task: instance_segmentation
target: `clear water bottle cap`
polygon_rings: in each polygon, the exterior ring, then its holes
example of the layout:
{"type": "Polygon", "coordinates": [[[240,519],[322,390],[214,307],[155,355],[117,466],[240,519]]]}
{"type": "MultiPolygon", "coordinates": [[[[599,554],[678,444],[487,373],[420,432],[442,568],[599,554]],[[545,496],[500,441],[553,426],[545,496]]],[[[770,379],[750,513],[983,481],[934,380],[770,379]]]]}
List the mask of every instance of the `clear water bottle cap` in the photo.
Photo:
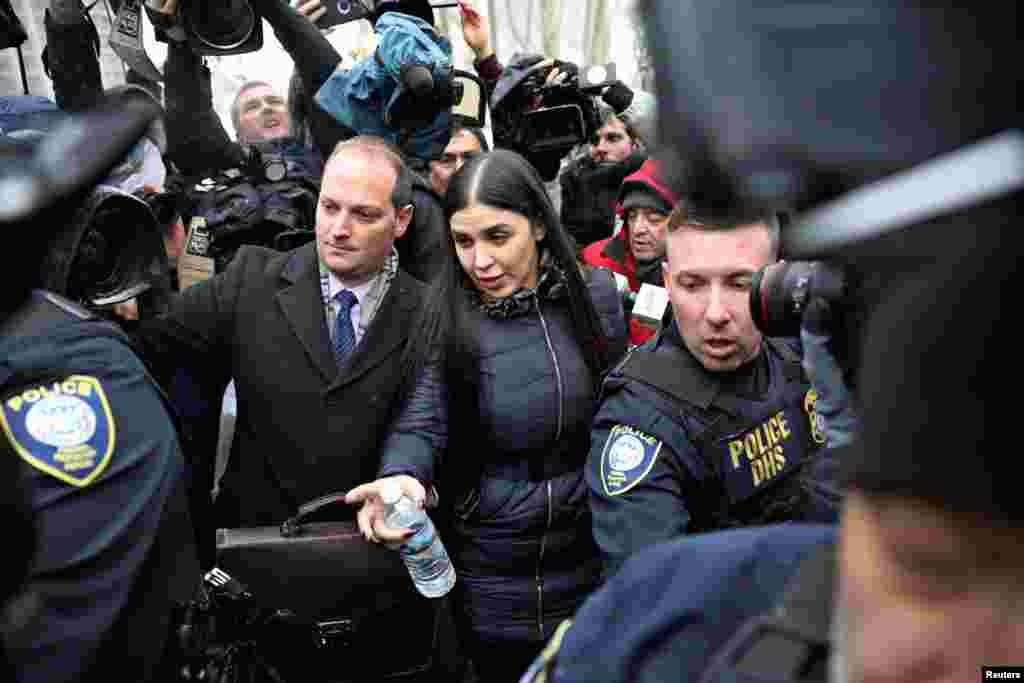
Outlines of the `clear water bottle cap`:
{"type": "Polygon", "coordinates": [[[394,480],[389,480],[383,483],[380,494],[382,502],[387,505],[393,505],[402,497],[403,493],[399,482],[394,480]]]}

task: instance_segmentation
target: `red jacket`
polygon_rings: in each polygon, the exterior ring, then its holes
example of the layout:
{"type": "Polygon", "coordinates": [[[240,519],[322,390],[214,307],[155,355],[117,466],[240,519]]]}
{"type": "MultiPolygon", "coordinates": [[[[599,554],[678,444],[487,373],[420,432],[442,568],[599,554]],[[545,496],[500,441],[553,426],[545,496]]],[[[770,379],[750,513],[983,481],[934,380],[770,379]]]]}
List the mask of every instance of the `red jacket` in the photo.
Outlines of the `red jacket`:
{"type": "MultiPolygon", "coordinates": [[[[582,252],[582,259],[591,266],[608,268],[626,277],[631,291],[638,292],[642,283],[637,276],[637,262],[630,248],[628,223],[623,222],[622,228],[617,235],[594,242],[586,246],[582,252]]],[[[661,180],[660,166],[655,159],[647,159],[638,171],[626,177],[619,191],[617,213],[622,214],[621,202],[627,193],[637,189],[647,189],[655,192],[673,206],[679,201],[679,197],[661,180]]],[[[631,344],[639,344],[651,337],[657,330],[630,317],[629,323],[631,344]]],[[[661,281],[648,283],[661,286],[661,281]]]]}

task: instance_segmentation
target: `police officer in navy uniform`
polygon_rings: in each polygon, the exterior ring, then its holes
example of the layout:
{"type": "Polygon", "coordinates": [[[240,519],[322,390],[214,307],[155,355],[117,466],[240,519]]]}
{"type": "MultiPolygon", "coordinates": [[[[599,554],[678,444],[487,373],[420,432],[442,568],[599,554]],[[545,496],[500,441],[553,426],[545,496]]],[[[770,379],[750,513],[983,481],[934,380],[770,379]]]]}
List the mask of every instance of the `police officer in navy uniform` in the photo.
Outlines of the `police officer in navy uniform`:
{"type": "MultiPolygon", "coordinates": [[[[130,105],[59,127],[49,134],[50,155],[19,142],[0,141],[0,188],[25,200],[4,206],[3,232],[17,232],[23,240],[19,260],[11,262],[0,296],[0,456],[17,463],[22,488],[29,498],[36,531],[36,548],[25,584],[3,608],[3,645],[18,681],[153,680],[166,647],[173,606],[187,601],[200,577],[185,493],[186,471],[172,414],[159,390],[119,329],[58,293],[33,288],[40,281],[39,268],[59,226],[67,225],[87,188],[110,169],[136,141],[156,112],[151,106],[130,105]],[[53,157],[52,149],[63,149],[83,167],[66,167],[63,157],[53,157]]],[[[74,264],[86,257],[73,253],[74,264]]]]}
{"type": "Polygon", "coordinates": [[[625,559],[642,548],[688,533],[820,515],[828,521],[835,513],[804,485],[804,469],[824,440],[814,410],[816,396],[802,372],[799,355],[787,341],[764,339],[751,320],[748,301],[752,278],[758,269],[777,259],[779,228],[771,219],[743,219],[729,223],[713,222],[694,216],[683,201],[670,216],[663,279],[672,304],[672,317],[658,336],[633,351],[606,379],[594,426],[587,478],[590,487],[594,536],[605,557],[609,572],[614,573],[625,559]]]}
{"type": "Polygon", "coordinates": [[[878,276],[878,287],[843,303],[868,304],[869,315],[852,369],[820,353],[836,334],[829,315],[846,319],[841,307],[822,307],[813,296],[804,315],[801,340],[827,444],[816,461],[833,460],[844,494],[838,527],[789,523],[682,537],[639,552],[586,604],[524,681],[572,682],[739,681],[816,681],[876,683],[994,680],[1014,676],[999,666],[1020,666],[1024,636],[1024,508],[1018,470],[1021,408],[1005,393],[1022,385],[1018,309],[1024,150],[1018,102],[1022,75],[1012,57],[1019,43],[1018,5],[965,6],[951,2],[897,4],[876,0],[820,4],[794,22],[791,3],[706,2],[649,0],[645,17],[658,77],[662,149],[670,150],[679,192],[692,198],[703,187],[751,209],[779,202],[797,210],[781,244],[790,259],[826,259],[861,265],[878,276]],[[850,391],[841,379],[849,368],[856,382],[850,391]],[[859,425],[846,435],[840,425],[859,425]]]}
{"type": "MultiPolygon", "coordinates": [[[[638,552],[564,625],[524,678],[522,683],[657,683],[664,681],[795,683],[877,683],[997,680],[999,674],[1024,665],[1024,585],[1024,514],[1014,444],[1020,433],[1018,404],[987,395],[998,387],[1021,384],[1015,301],[1021,246],[1017,223],[1024,180],[1024,135],[1015,141],[1017,168],[994,171],[1015,179],[1016,194],[958,216],[985,220],[990,232],[976,235],[977,243],[897,285],[869,322],[856,392],[864,396],[854,440],[836,452],[843,511],[839,526],[795,523],[723,531],[680,538],[638,552]]],[[[821,393],[845,394],[846,388],[814,380],[821,393]]],[[[830,419],[825,422],[827,447],[835,441],[830,419]]]]}

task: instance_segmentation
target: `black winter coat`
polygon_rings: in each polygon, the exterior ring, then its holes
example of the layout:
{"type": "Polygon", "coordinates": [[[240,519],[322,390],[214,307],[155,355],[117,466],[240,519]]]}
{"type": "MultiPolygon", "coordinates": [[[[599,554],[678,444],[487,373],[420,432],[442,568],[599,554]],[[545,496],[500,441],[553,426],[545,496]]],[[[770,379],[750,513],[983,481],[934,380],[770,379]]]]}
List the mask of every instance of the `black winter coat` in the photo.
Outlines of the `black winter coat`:
{"type": "MultiPolygon", "coordinates": [[[[453,523],[443,538],[458,572],[459,603],[468,626],[482,638],[545,642],[561,620],[570,617],[601,578],[601,565],[592,537],[584,470],[598,389],[572,335],[567,296],[535,294],[531,306],[499,318],[480,315],[481,382],[478,448],[447,452],[447,467],[480,468],[479,485],[457,503],[453,523]]],[[[609,270],[595,269],[589,275],[590,294],[603,320],[613,348],[624,347],[626,331],[620,298],[609,270]]],[[[389,460],[382,474],[406,472],[428,481],[432,475],[431,465],[389,460]]],[[[439,486],[443,496],[452,488],[441,472],[439,486]]],[[[431,405],[409,407],[421,416],[432,410],[431,405]]],[[[466,427],[452,423],[450,432],[466,427]]]]}

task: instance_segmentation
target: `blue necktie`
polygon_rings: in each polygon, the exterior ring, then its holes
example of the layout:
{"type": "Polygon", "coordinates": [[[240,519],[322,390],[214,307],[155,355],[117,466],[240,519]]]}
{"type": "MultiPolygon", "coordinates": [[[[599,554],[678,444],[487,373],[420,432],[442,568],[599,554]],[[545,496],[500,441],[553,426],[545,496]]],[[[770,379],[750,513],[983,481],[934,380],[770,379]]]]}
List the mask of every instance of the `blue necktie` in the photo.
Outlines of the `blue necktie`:
{"type": "Polygon", "coordinates": [[[335,295],[335,299],[339,305],[335,322],[334,350],[339,366],[345,363],[356,345],[355,334],[351,319],[351,308],[358,303],[356,296],[350,290],[341,290],[335,295]]]}

